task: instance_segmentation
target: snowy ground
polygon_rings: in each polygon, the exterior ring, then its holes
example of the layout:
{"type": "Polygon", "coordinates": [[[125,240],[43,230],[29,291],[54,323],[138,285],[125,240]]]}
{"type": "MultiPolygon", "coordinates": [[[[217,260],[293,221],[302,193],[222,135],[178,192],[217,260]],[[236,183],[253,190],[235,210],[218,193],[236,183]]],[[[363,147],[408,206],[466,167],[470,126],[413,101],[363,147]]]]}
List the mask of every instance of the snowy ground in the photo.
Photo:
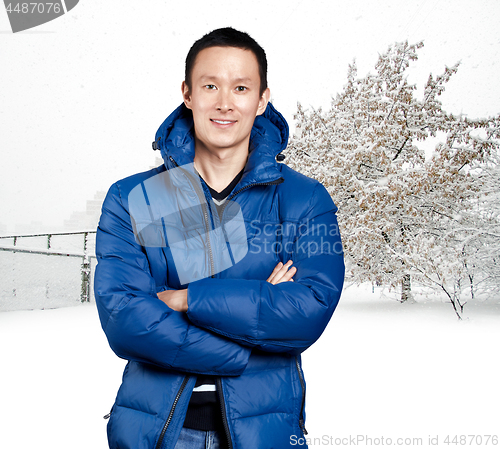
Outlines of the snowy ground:
{"type": "MultiPolygon", "coordinates": [[[[372,293],[369,287],[347,289],[328,328],[318,342],[304,354],[303,358],[308,387],[307,424],[310,447],[352,446],[365,447],[393,445],[429,447],[429,437],[441,447],[494,447],[492,438],[486,446],[487,435],[500,435],[499,413],[500,393],[500,364],[498,346],[500,339],[500,304],[466,304],[465,320],[458,322],[450,304],[418,298],[418,303],[401,305],[388,297],[380,299],[379,292],[372,293]],[[460,435],[466,435],[465,445],[460,443],[460,435]],[[449,434],[449,445],[444,441],[449,434]]],[[[40,448],[103,449],[107,447],[103,416],[109,411],[120,382],[124,362],[115,357],[109,349],[99,325],[95,306],[91,304],[63,309],[0,313],[0,355],[3,365],[0,375],[0,448],[12,449],[35,447],[40,448]]]]}

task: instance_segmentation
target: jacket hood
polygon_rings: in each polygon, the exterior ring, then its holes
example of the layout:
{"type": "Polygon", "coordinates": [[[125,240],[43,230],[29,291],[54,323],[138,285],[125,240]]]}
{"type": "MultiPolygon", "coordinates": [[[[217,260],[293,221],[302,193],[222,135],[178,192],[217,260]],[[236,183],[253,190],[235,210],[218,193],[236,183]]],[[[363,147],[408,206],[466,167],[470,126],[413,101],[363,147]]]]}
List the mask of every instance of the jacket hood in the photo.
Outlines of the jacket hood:
{"type": "MultiPolygon", "coordinates": [[[[281,176],[276,156],[286,148],[289,135],[289,127],[283,116],[269,103],[263,114],[256,117],[251,133],[250,142],[249,157],[241,182],[245,184],[257,182],[269,182],[277,179],[281,176]]],[[[156,133],[153,148],[160,150],[167,168],[193,163],[195,153],[194,126],[192,112],[183,103],[173,111],[161,125],[156,133]]]]}

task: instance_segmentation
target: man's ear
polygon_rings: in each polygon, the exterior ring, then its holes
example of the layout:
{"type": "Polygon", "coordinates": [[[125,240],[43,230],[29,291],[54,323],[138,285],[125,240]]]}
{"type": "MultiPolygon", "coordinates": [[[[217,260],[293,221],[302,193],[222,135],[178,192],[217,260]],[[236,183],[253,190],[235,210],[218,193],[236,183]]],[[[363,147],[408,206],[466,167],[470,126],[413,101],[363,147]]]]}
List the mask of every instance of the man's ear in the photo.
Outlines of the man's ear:
{"type": "Polygon", "coordinates": [[[189,109],[191,109],[191,97],[189,88],[186,82],[184,81],[183,80],[181,87],[183,99],[185,106],[189,109]]]}
{"type": "Polygon", "coordinates": [[[267,105],[270,99],[270,90],[271,89],[267,88],[266,89],[263,93],[259,101],[259,107],[258,105],[257,115],[260,115],[264,113],[267,107],[267,105]]]}

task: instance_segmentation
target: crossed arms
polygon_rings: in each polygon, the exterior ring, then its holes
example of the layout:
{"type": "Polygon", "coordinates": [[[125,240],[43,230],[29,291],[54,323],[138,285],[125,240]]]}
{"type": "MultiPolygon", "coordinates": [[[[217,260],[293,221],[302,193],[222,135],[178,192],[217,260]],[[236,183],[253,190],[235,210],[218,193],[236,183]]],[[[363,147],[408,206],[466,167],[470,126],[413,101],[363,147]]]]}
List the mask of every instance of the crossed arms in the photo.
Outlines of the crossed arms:
{"type": "MultiPolygon", "coordinates": [[[[144,250],[135,240],[127,206],[116,183],[109,191],[104,204],[98,231],[96,251],[98,258],[94,288],[100,320],[112,349],[120,358],[153,364],[163,368],[195,373],[221,375],[238,375],[242,373],[254,348],[269,352],[300,353],[308,347],[319,337],[326,326],[337,304],[342,286],[344,273],[343,255],[322,250],[310,257],[294,253],[293,264],[277,265],[267,280],[221,279],[204,279],[191,283],[188,289],[159,292],[144,250]]],[[[336,225],[335,208],[323,186],[311,196],[311,203],[307,210],[316,220],[316,226],[325,223],[336,225]],[[316,207],[315,202],[321,202],[322,207],[316,207]]],[[[298,236],[296,244],[298,248],[303,240],[314,241],[314,233],[309,230],[298,236]]]]}
{"type": "MultiPolygon", "coordinates": [[[[188,308],[188,300],[187,289],[182,289],[180,290],[166,290],[157,294],[159,299],[165,303],[170,308],[179,312],[187,312],[188,308]]],[[[292,267],[293,261],[288,261],[285,265],[280,261],[266,281],[274,285],[278,284],[282,282],[293,281],[293,276],[296,272],[296,267],[292,267]]]]}

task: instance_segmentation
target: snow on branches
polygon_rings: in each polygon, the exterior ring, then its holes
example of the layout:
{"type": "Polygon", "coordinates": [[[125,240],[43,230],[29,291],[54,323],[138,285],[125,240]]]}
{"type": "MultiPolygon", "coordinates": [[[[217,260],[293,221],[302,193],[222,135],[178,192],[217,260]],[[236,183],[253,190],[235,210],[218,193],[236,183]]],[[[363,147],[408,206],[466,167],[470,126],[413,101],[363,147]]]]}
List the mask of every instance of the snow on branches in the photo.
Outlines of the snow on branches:
{"type": "Polygon", "coordinates": [[[407,72],[411,61],[417,60],[417,50],[423,46],[422,42],[412,45],[404,42],[395,44],[379,57],[374,73],[358,79],[355,62],[348,67],[347,82],[342,91],[333,98],[329,110],[304,110],[299,103],[296,115],[296,132],[290,141],[287,162],[294,168],[323,182],[339,209],[338,217],[342,231],[350,280],[356,283],[367,281],[393,287],[402,286],[402,301],[411,298],[410,278],[431,287],[444,291],[452,303],[458,316],[462,314],[464,290],[468,290],[472,296],[482,287],[492,288],[500,284],[500,277],[498,256],[500,247],[498,192],[499,180],[499,118],[475,120],[445,113],[438,98],[458,66],[446,67],[444,73],[434,78],[430,74],[421,99],[416,97],[416,86],[408,83],[407,72]],[[427,159],[424,149],[427,139],[445,136],[427,159]],[[490,249],[494,240],[495,250],[490,249]]]}

